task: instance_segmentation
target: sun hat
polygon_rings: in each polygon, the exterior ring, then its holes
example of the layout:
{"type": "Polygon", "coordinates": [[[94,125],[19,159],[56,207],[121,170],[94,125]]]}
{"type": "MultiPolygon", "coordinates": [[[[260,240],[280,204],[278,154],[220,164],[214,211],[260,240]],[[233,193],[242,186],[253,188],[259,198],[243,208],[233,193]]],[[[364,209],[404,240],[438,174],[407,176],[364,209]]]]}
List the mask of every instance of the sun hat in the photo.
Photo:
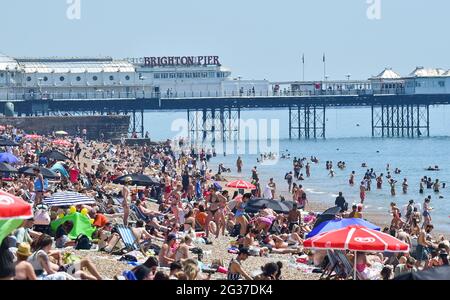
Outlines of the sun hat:
{"type": "Polygon", "coordinates": [[[25,242],[24,242],[20,244],[16,252],[16,254],[27,257],[31,255],[32,254],[30,248],[31,250],[30,244],[25,242]]]}

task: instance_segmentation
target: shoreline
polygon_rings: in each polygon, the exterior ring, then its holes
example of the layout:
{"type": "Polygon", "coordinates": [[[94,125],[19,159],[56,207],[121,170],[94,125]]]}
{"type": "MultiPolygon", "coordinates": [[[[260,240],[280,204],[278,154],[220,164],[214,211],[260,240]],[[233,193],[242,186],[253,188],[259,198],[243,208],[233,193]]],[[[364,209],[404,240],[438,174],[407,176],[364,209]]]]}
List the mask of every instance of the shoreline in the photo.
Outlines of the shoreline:
{"type": "MultiPolygon", "coordinates": [[[[387,213],[388,208],[378,211],[371,209],[362,211],[364,219],[378,226],[382,229],[385,227],[390,227],[392,215],[387,213]]],[[[320,197],[324,194],[313,194],[306,191],[308,196],[308,202],[306,211],[312,211],[316,213],[320,213],[334,206],[334,201],[329,202],[320,197]]],[[[282,196],[287,200],[292,200],[292,194],[289,192],[286,184],[280,184],[277,181],[276,199],[282,196]]],[[[222,177],[228,181],[243,179],[242,180],[250,181],[250,176],[240,175],[236,175],[233,170],[231,173],[222,173],[222,177]]],[[[442,235],[446,236],[450,235],[450,231],[435,229],[432,235],[437,236],[442,235]]],[[[316,192],[321,192],[318,187],[314,186],[313,187],[303,184],[306,190],[312,187],[316,192]]],[[[269,180],[267,178],[260,178],[260,181],[264,182],[269,180]]],[[[216,161],[212,164],[216,167],[216,161]]],[[[278,174],[273,177],[277,178],[278,174]]],[[[293,181],[298,184],[298,181],[293,181]]],[[[351,206],[351,201],[348,206],[351,206]]]]}

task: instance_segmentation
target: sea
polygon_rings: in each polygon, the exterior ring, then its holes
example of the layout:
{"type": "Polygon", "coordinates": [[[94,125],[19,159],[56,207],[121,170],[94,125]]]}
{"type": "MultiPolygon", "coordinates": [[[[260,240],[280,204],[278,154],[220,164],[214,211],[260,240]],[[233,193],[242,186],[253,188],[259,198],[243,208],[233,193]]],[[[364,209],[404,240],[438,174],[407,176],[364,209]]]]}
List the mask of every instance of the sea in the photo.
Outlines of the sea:
{"type": "MultiPolygon", "coordinates": [[[[311,177],[301,182],[310,198],[333,206],[337,193],[342,191],[348,203],[359,203],[359,182],[368,168],[373,168],[376,174],[387,173],[386,167],[389,163],[391,173],[397,182],[396,186],[397,196],[391,196],[389,186],[385,178],[382,190],[377,190],[373,180],[372,191],[368,192],[364,203],[366,211],[380,212],[388,214],[390,202],[396,202],[400,208],[404,208],[411,199],[421,204],[426,196],[431,195],[433,210],[431,214],[436,231],[450,233],[450,120],[449,116],[450,108],[445,106],[432,106],[430,110],[430,137],[412,138],[371,138],[371,108],[329,108],[326,112],[326,139],[308,140],[289,140],[289,119],[287,110],[241,110],[241,118],[248,123],[254,121],[261,128],[267,128],[267,134],[244,135],[239,142],[228,142],[226,146],[216,143],[215,147],[217,155],[210,163],[211,169],[222,163],[232,171],[230,175],[237,176],[235,167],[237,156],[241,156],[244,164],[242,178],[250,180],[251,170],[256,165],[263,185],[272,177],[278,186],[287,185],[284,179],[285,174],[292,170],[292,157],[317,157],[321,163],[316,165],[312,164],[311,177]],[[433,181],[437,179],[448,186],[437,194],[430,190],[425,189],[424,194],[419,194],[419,181],[424,176],[431,177],[433,181]],[[275,152],[278,158],[260,163],[256,162],[261,153],[275,152]],[[325,167],[325,161],[332,161],[336,174],[332,179],[325,167]],[[356,184],[352,188],[347,182],[352,171],[356,172],[356,184]],[[401,184],[406,177],[409,184],[408,194],[403,194],[401,184]],[[347,166],[343,171],[337,168],[338,161],[344,161],[347,166]],[[431,172],[424,169],[438,165],[441,171],[431,172]],[[280,159],[282,153],[290,155],[291,159],[280,159]],[[394,168],[400,168],[401,174],[394,174],[394,168]],[[361,167],[362,163],[366,163],[367,167],[361,167]]],[[[187,112],[173,112],[151,112],[144,115],[144,125],[153,140],[174,140],[187,135],[187,112]]],[[[198,147],[211,148],[207,141],[203,146],[201,141],[195,141],[198,147]]]]}

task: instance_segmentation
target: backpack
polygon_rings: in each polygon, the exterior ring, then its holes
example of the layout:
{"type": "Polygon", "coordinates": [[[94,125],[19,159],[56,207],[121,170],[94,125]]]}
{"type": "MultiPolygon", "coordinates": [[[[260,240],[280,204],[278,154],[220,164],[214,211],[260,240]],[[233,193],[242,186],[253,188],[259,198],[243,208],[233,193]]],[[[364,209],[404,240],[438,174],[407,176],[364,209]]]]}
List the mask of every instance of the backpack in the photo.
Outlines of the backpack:
{"type": "Polygon", "coordinates": [[[75,242],[75,250],[90,250],[92,246],[92,244],[88,237],[84,234],[80,234],[77,238],[75,242]]]}
{"type": "Polygon", "coordinates": [[[231,231],[230,234],[231,237],[237,237],[240,233],[240,226],[241,228],[240,224],[236,224],[231,231]]]}

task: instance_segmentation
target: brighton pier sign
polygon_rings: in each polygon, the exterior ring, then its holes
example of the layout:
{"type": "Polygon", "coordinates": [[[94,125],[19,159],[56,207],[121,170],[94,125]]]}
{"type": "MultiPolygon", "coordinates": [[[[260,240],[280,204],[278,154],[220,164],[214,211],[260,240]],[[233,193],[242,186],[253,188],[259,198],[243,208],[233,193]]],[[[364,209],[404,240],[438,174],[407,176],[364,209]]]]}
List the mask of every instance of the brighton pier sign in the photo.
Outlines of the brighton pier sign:
{"type": "Polygon", "coordinates": [[[166,56],[162,57],[153,57],[131,58],[127,59],[130,63],[147,67],[184,66],[208,66],[210,65],[221,66],[219,59],[219,56],[166,56]]]}

